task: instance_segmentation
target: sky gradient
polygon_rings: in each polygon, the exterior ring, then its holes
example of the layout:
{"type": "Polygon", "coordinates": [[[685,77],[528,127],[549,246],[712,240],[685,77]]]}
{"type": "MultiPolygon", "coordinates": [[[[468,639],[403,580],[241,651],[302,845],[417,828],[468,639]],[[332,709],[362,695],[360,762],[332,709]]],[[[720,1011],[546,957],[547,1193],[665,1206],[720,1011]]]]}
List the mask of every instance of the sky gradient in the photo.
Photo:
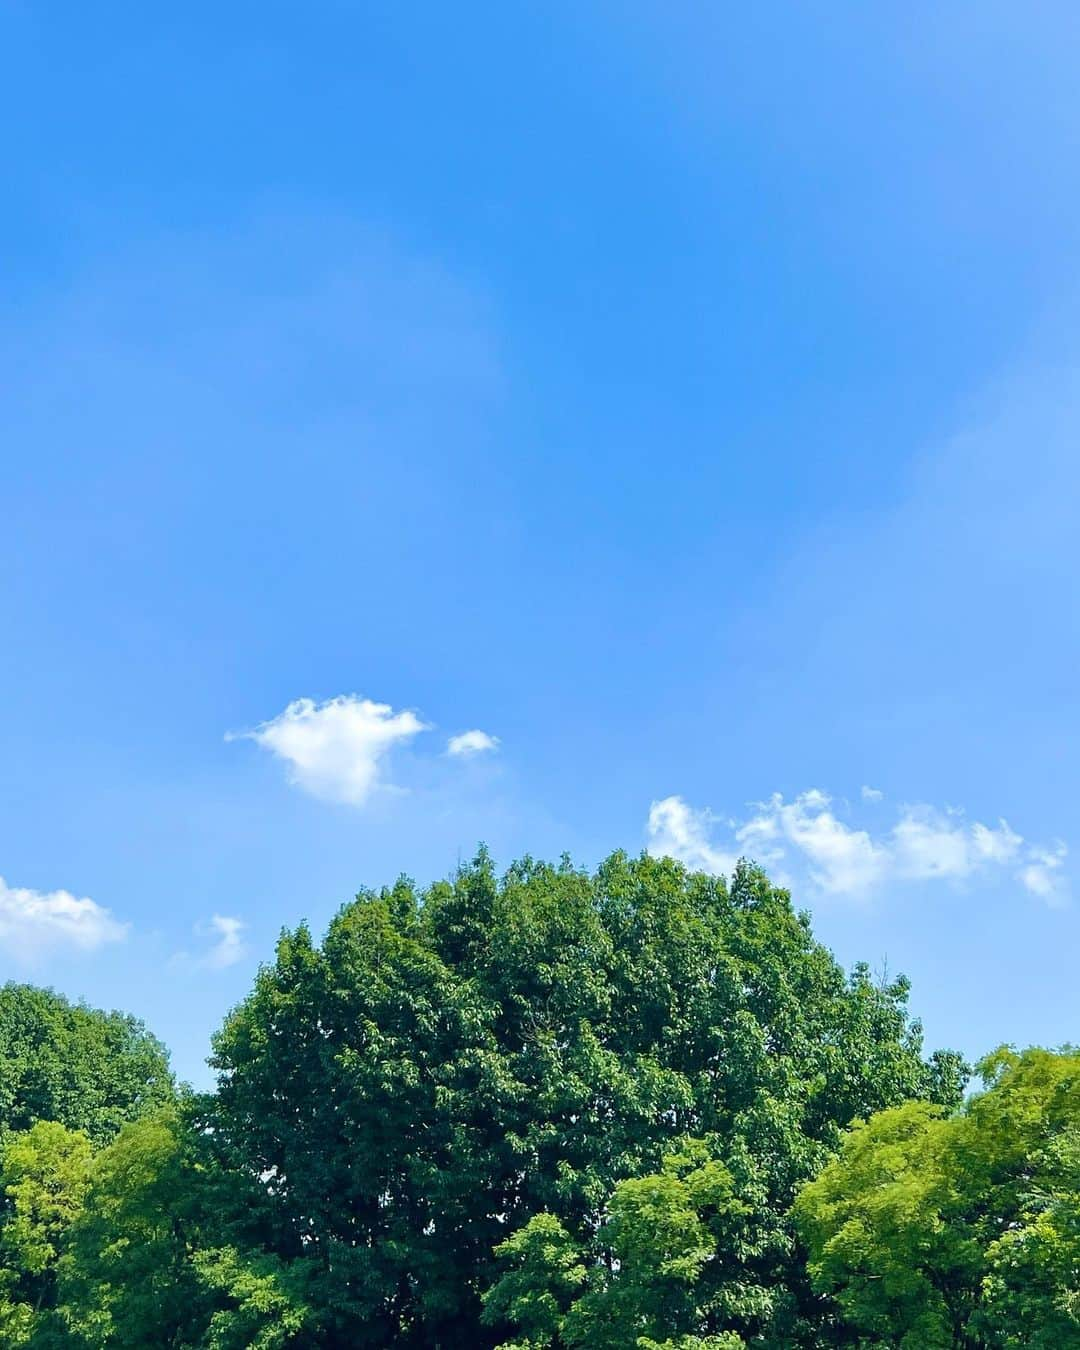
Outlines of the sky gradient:
{"type": "Polygon", "coordinates": [[[484,839],[501,864],[524,852],[594,863],[614,847],[663,849],[719,871],[747,852],[785,882],[839,958],[907,972],[930,1042],[977,1054],[999,1043],[1076,1041],[1078,664],[1080,126],[1075,5],[759,4],[704,12],[697,4],[547,4],[238,6],[3,6],[6,210],[0,214],[0,447],[4,530],[0,534],[0,977],[30,979],[146,1017],[186,1077],[204,1081],[209,1036],[286,923],[324,923],[360,886],[443,876],[484,839]]]}

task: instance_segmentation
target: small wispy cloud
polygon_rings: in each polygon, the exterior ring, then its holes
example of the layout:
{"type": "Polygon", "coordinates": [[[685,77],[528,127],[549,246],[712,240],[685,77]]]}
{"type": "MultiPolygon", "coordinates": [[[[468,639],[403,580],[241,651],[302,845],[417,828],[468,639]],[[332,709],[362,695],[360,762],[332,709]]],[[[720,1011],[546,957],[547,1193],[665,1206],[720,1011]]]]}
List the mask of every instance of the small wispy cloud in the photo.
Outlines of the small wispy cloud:
{"type": "Polygon", "coordinates": [[[195,936],[210,943],[195,954],[188,949],[175,952],[169,963],[172,968],[186,971],[205,970],[217,971],[226,969],[236,964],[248,955],[248,946],[242,937],[248,925],[240,918],[215,913],[209,919],[195,924],[193,931],[195,936]]]}
{"type": "Polygon", "coordinates": [[[904,806],[891,828],[875,834],[841,819],[829,794],[813,788],[788,801],[779,794],[756,806],[747,820],[723,823],[732,840],[728,846],[713,841],[720,822],[710,811],[693,808],[677,795],[652,803],[647,824],[648,851],[673,856],[694,867],[713,872],[729,873],[736,855],[747,855],[772,868],[801,867],[812,885],[825,894],[860,897],[897,882],[963,881],[983,873],[1008,872],[1030,894],[1051,903],[1063,903],[1068,895],[1063,863],[1068,851],[1060,841],[1050,845],[1029,843],[1002,819],[993,827],[977,821],[969,823],[959,811],[944,811],[925,804],[904,806]]]}
{"type": "Polygon", "coordinates": [[[499,738],[478,729],[474,729],[450,737],[447,743],[447,754],[453,757],[469,757],[496,750],[500,744],[499,738]]]}
{"type": "Polygon", "coordinates": [[[884,793],[880,790],[867,785],[863,785],[860,790],[860,794],[863,800],[869,802],[879,802],[884,798],[884,793]]]}
{"type": "Polygon", "coordinates": [[[411,710],[395,711],[390,705],[351,695],[343,695],[318,703],[306,697],[295,700],[276,716],[249,731],[227,734],[226,740],[250,739],[287,763],[291,781],[314,796],[329,801],[363,807],[379,783],[382,764],[393,748],[405,744],[429,727],[411,710]]]}
{"type": "Polygon", "coordinates": [[[199,960],[199,964],[210,969],[224,969],[237,963],[247,955],[247,948],[241,936],[247,925],[237,917],[214,914],[207,922],[196,926],[196,936],[214,938],[213,944],[199,960]]]}
{"type": "Polygon", "coordinates": [[[1043,899],[1050,905],[1061,905],[1067,898],[1067,892],[1061,871],[1068,851],[1064,843],[1057,841],[1048,847],[1030,849],[1027,860],[1022,867],[1019,875],[1022,883],[1030,893],[1043,899]]]}
{"type": "Polygon", "coordinates": [[[94,951],[105,945],[125,940],[130,926],[117,921],[108,910],[87,897],[80,898],[65,890],[44,892],[28,888],[10,886],[0,877],[0,946],[22,961],[30,962],[60,950],[94,951]]]}

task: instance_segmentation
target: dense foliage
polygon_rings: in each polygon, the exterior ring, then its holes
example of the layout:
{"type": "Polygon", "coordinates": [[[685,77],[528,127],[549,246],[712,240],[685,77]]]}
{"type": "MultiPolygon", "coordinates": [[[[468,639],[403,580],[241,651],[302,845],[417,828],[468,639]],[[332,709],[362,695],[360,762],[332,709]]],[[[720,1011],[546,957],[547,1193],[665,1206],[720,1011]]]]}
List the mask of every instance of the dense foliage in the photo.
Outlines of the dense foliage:
{"type": "Polygon", "coordinates": [[[1001,1051],[981,1065],[988,1088],[952,1118],[920,1101],[882,1112],[848,1134],[839,1155],[801,1193],[794,1211],[810,1249],[810,1268],[816,1287],[835,1295],[848,1320],[867,1335],[864,1345],[921,1350],[954,1347],[1080,1348],[1080,1055],[1029,1051],[1021,1055],[1001,1051]]]}
{"type": "Polygon", "coordinates": [[[795,1189],[824,1162],[852,1118],[917,1095],[954,1106],[961,1086],[956,1057],[922,1060],[918,1029],[906,1020],[904,984],[880,987],[862,970],[848,980],[789,903],[757,870],[741,867],[729,886],[665,860],[612,856],[593,874],[524,860],[500,879],[483,853],[452,880],[418,895],[409,883],[359,897],[337,917],[320,948],[303,928],[282,937],[277,956],[217,1037],[214,1061],[222,1077],[212,1112],[215,1136],[230,1165],[267,1178],[267,1241],[318,1294],[311,1345],[482,1347],[505,1343],[517,1334],[511,1302],[489,1292],[503,1276],[508,1241],[539,1214],[560,1224],[589,1267],[610,1269],[629,1196],[618,1185],[656,1171],[679,1141],[699,1140],[730,1180],[733,1242],[709,1266],[706,1322],[773,1344],[813,1343],[818,1305],[809,1294],[786,1216],[795,1189]]]}
{"type": "Polygon", "coordinates": [[[175,1090],[164,1047],[134,1018],[72,1004],[52,991],[9,983],[0,989],[0,1292],[0,1347],[26,1344],[34,1335],[41,1345],[53,1324],[60,1254],[85,1203],[95,1145],[107,1145],[125,1124],[173,1102],[175,1090]]]}
{"type": "Polygon", "coordinates": [[[9,983],[0,988],[0,1138],[10,1131],[24,1130],[39,1120],[54,1121],[85,1132],[96,1145],[107,1142],[123,1124],[172,1099],[173,1082],[164,1048],[135,1018],[119,1013],[107,1013],[72,1004],[52,991],[9,983]]]}
{"type": "Polygon", "coordinates": [[[303,926],[282,935],[275,957],[214,1039],[215,1093],[175,1096],[162,1050],[136,1023],[12,985],[0,998],[0,1347],[66,1350],[496,1350],[777,1350],[781,1347],[1076,1345],[1080,1248],[1076,1058],[1036,1052],[987,1060],[988,1090],[963,1107],[964,1067],[954,1054],[922,1055],[920,1028],[906,1014],[907,984],[844,974],[788,900],[755,868],[741,865],[728,884],[663,860],[612,855],[595,873],[523,860],[500,878],[484,853],[447,882],[362,893],[340,912],[320,945],[303,926]]]}

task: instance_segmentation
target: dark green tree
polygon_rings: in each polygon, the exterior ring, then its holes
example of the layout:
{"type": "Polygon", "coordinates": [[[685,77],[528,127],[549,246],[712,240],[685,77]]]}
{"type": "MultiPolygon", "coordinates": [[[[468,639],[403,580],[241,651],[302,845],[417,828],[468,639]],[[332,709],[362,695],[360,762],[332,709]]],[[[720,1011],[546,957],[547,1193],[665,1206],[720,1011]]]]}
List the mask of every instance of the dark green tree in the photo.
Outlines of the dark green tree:
{"type": "MultiPolygon", "coordinates": [[[[955,1055],[923,1060],[919,1027],[907,1019],[905,983],[877,984],[863,968],[847,979],[782,892],[753,867],[740,866],[729,885],[666,860],[613,854],[595,873],[523,860],[500,879],[484,853],[452,879],[418,894],[409,883],[359,896],[338,915],[320,947],[304,928],[283,935],[274,964],[261,970],[252,995],[230,1015],[214,1044],[219,1086],[209,1125],[231,1168],[262,1181],[262,1241],[294,1274],[318,1312],[304,1342],[321,1350],[389,1346],[474,1350],[514,1339],[514,1303],[505,1286],[482,1323],[482,1298],[501,1278],[493,1250],[541,1214],[554,1221],[586,1265],[612,1260],[617,1234],[643,1229],[649,1205],[619,1183],[653,1175],[658,1207],[680,1189],[730,1176],[732,1209],[701,1211],[696,1221],[718,1243],[738,1213],[739,1237],[723,1238],[722,1270],[743,1292],[724,1308],[710,1295],[711,1336],[738,1334],[764,1345],[817,1345],[822,1303],[807,1288],[786,1214],[795,1191],[830,1155],[850,1121],[913,1096],[956,1106],[964,1073],[955,1055]],[[708,1155],[676,1176],[661,1169],[673,1142],[693,1137],[708,1155]],[[491,1322],[496,1307],[505,1309],[506,1325],[491,1322]]],[[[680,1326],[652,1322],[641,1332],[657,1344],[690,1345],[680,1326]]],[[[640,1267],[637,1299],[654,1274],[640,1267]]],[[[631,1300],[629,1279],[617,1297],[631,1300]]]]}
{"type": "Polygon", "coordinates": [[[123,1125],[173,1098],[174,1086],[165,1049],[137,1019],[117,1012],[105,1012],[74,1004],[52,991],[10,982],[0,988],[0,1134],[26,1130],[39,1121],[53,1121],[84,1132],[95,1145],[107,1142],[123,1125]]]}

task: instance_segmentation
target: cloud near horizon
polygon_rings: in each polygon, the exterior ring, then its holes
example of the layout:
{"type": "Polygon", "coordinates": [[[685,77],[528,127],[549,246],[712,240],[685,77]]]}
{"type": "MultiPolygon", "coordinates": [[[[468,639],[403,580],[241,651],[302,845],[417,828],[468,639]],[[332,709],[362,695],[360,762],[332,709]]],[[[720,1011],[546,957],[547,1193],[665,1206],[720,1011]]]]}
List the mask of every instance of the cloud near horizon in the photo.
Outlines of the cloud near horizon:
{"type": "Polygon", "coordinates": [[[754,814],[744,821],[722,820],[706,809],[693,808],[677,795],[653,802],[647,821],[648,850],[653,854],[673,856],[689,866],[714,873],[730,873],[738,857],[749,856],[787,880],[791,869],[805,869],[809,880],[821,893],[840,896],[867,896],[891,884],[936,881],[960,882],[978,875],[1007,870],[1027,892],[1051,904],[1064,904],[1069,893],[1063,870],[1067,849],[1059,840],[1049,845],[1029,843],[1002,819],[993,828],[977,821],[968,823],[958,811],[943,811],[925,804],[903,806],[891,828],[876,835],[841,820],[829,795],[814,788],[786,802],[780,793],[755,806],[754,814]],[[713,835],[723,828],[730,842],[725,846],[715,843],[713,835]]]}
{"type": "Polygon", "coordinates": [[[43,892],[28,888],[9,886],[0,876],[0,946],[24,962],[30,962],[43,955],[64,948],[90,952],[106,944],[125,940],[130,926],[116,920],[109,910],[87,897],[79,898],[65,890],[43,892]]]}

